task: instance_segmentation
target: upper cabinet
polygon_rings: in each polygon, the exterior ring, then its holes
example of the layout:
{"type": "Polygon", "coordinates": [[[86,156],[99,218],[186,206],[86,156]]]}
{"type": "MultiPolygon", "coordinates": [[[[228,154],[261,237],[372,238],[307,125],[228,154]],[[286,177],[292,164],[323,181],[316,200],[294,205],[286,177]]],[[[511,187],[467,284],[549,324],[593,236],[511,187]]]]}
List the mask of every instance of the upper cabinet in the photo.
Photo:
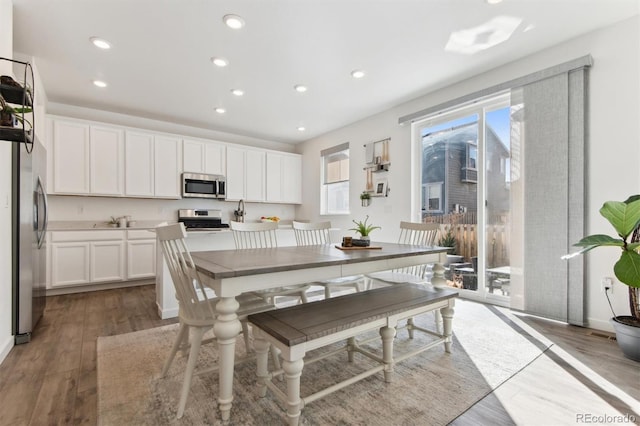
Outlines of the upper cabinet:
{"type": "Polygon", "coordinates": [[[302,198],[301,185],[302,161],[300,155],[274,152],[267,152],[266,157],[266,174],[265,178],[266,184],[266,202],[277,203],[288,203],[297,204],[301,203],[302,198]]]}
{"type": "Polygon", "coordinates": [[[52,161],[53,193],[64,194],[90,194],[90,160],[89,125],[81,122],[54,120],[53,125],[52,150],[51,155],[52,161]]]}
{"type": "Polygon", "coordinates": [[[173,137],[155,135],[151,133],[132,131],[126,131],[125,142],[125,156],[126,160],[125,175],[125,195],[133,197],[166,198],[180,198],[180,177],[181,143],[180,139],[173,137]]]}
{"type": "Polygon", "coordinates": [[[227,183],[227,200],[237,200],[241,199],[252,202],[265,202],[265,173],[266,151],[257,149],[245,148],[234,146],[229,146],[226,151],[227,167],[226,181],[227,183]]]}
{"type": "Polygon", "coordinates": [[[183,172],[210,174],[226,175],[226,148],[224,144],[214,143],[185,139],[183,141],[183,172]]]}
{"type": "Polygon", "coordinates": [[[121,129],[90,125],[90,147],[89,152],[90,162],[90,193],[96,195],[105,195],[120,196],[124,194],[124,179],[125,175],[124,170],[124,133],[121,129]]]}

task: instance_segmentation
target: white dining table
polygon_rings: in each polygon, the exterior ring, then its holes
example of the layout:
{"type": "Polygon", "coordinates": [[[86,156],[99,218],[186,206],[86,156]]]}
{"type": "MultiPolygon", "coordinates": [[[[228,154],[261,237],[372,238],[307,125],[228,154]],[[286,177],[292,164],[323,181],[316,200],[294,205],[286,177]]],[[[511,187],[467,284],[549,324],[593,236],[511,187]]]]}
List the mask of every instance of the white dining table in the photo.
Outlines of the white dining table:
{"type": "Polygon", "coordinates": [[[292,285],[424,264],[435,263],[432,285],[445,285],[442,263],[446,260],[446,248],[371,242],[380,249],[342,250],[333,244],[255,249],[192,252],[192,256],[204,284],[214,290],[219,299],[216,305],[217,315],[214,327],[219,353],[219,381],[218,406],[223,420],[229,420],[233,399],[233,382],[236,339],[242,329],[236,313],[239,305],[235,297],[243,293],[288,285],[292,285]]]}

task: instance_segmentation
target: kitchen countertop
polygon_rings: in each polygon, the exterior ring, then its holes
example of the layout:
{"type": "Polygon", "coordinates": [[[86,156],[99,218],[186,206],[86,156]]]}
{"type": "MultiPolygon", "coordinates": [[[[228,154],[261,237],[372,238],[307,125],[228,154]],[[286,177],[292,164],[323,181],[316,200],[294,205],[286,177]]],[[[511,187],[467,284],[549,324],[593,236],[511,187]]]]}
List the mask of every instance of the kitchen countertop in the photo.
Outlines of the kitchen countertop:
{"type": "MultiPolygon", "coordinates": [[[[146,221],[136,220],[134,226],[123,228],[111,226],[108,222],[104,221],[50,221],[47,230],[50,231],[75,231],[98,230],[142,230],[153,229],[159,224],[164,222],[169,223],[175,223],[175,221],[161,221],[157,220],[153,221],[146,221]]],[[[211,231],[188,231],[189,235],[205,235],[231,231],[228,227],[223,229],[211,231]]],[[[291,221],[284,221],[284,223],[280,223],[277,229],[292,229],[291,221]]]]}
{"type": "Polygon", "coordinates": [[[157,225],[167,221],[140,221],[136,220],[134,226],[123,228],[111,226],[108,222],[104,221],[50,221],[48,225],[48,231],[52,231],[97,230],[143,230],[155,228],[157,225]]]}

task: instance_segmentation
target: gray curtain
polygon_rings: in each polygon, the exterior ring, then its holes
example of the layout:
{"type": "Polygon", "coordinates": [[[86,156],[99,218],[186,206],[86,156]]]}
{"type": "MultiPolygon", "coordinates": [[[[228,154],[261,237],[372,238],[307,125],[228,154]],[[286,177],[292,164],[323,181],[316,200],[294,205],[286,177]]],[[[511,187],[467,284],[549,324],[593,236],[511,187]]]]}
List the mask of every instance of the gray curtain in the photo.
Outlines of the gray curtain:
{"type": "Polygon", "coordinates": [[[587,67],[580,68],[545,78],[512,90],[512,105],[519,103],[513,124],[519,127],[522,158],[520,166],[523,180],[523,217],[524,229],[523,254],[524,310],[529,313],[578,325],[585,325],[584,259],[574,259],[570,262],[562,260],[560,256],[575,250],[572,245],[584,235],[585,184],[584,180],[587,98],[587,67]]]}

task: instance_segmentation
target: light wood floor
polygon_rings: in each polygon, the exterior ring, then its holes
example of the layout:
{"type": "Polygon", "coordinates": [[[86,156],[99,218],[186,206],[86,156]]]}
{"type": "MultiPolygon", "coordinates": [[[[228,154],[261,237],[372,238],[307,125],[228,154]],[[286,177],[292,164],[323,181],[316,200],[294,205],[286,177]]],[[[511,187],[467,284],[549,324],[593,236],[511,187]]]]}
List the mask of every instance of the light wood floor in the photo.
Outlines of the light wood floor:
{"type": "MultiPolygon", "coordinates": [[[[31,343],[14,347],[0,367],[0,425],[93,425],[97,423],[96,376],[96,341],[98,336],[115,335],[173,323],[177,320],[159,320],[156,313],[154,285],[49,297],[45,314],[35,331],[31,343]]],[[[580,424],[576,417],[594,407],[591,399],[585,403],[581,395],[586,392],[612,409],[610,414],[629,413],[636,417],[635,424],[640,421],[640,364],[623,357],[615,341],[590,334],[590,330],[524,316],[521,323],[511,323],[515,327],[525,327],[524,336],[533,330],[554,342],[552,348],[456,419],[452,425],[545,425],[580,424]]]]}

